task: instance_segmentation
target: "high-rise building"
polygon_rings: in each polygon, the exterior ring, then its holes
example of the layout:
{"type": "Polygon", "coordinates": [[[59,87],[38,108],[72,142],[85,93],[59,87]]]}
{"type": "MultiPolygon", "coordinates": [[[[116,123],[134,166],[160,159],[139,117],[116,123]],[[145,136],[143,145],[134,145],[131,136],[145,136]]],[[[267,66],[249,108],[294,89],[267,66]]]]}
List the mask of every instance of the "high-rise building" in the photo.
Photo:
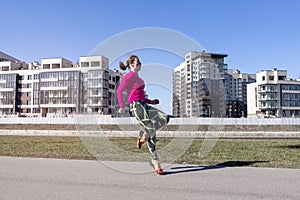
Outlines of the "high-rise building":
{"type": "Polygon", "coordinates": [[[274,68],[270,70],[263,70],[257,73],[256,74],[256,82],[247,85],[247,90],[248,94],[247,97],[248,117],[254,117],[258,116],[265,117],[285,117],[300,116],[300,80],[296,80],[288,79],[286,70],[278,70],[274,68]]]}
{"type": "Polygon", "coordinates": [[[227,69],[225,76],[225,89],[226,111],[226,117],[238,117],[238,118],[247,116],[247,84],[255,82],[255,74],[250,74],[242,73],[238,70],[227,69]]]}
{"type": "Polygon", "coordinates": [[[173,69],[173,115],[183,117],[225,117],[226,113],[225,112],[225,87],[224,82],[225,72],[227,68],[227,64],[224,63],[224,58],[228,56],[225,54],[217,54],[202,52],[189,52],[185,57],[185,61],[177,67],[173,69]]]}
{"type": "Polygon", "coordinates": [[[80,64],[74,64],[69,60],[62,58],[50,58],[42,59],[41,65],[36,61],[28,64],[22,63],[5,54],[0,62],[0,113],[10,114],[15,113],[28,116],[40,115],[44,116],[49,115],[65,115],[71,113],[91,113],[112,114],[115,110],[115,101],[110,101],[110,96],[114,93],[121,75],[118,71],[109,69],[109,59],[103,56],[92,56],[80,57],[80,64]]]}

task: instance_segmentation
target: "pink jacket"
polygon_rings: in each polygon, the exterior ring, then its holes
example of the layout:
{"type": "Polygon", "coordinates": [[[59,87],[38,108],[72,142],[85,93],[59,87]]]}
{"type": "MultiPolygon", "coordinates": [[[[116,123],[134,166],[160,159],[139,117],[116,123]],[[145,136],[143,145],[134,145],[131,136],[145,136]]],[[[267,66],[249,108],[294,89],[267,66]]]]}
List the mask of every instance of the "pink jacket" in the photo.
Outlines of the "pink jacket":
{"type": "Polygon", "coordinates": [[[123,91],[125,91],[127,93],[128,97],[128,102],[129,104],[133,102],[134,101],[143,100],[147,102],[145,103],[149,103],[152,101],[146,98],[145,97],[145,90],[144,92],[145,85],[144,81],[138,76],[138,73],[131,71],[124,76],[117,90],[117,95],[118,101],[120,108],[124,108],[123,94],[122,96],[123,91]]]}

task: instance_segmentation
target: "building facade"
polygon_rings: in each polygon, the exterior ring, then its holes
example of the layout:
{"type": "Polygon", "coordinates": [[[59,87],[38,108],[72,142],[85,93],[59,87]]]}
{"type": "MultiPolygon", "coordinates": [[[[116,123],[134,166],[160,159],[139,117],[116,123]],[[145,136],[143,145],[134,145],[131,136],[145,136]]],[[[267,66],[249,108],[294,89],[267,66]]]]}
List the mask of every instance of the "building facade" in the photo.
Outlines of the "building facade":
{"type": "Polygon", "coordinates": [[[185,57],[185,61],[173,69],[173,115],[183,117],[226,117],[225,109],[226,105],[225,100],[225,87],[224,83],[225,73],[228,65],[224,63],[224,58],[228,56],[225,54],[215,54],[203,52],[190,52],[185,57]]]}
{"type": "Polygon", "coordinates": [[[2,57],[0,63],[0,113],[5,114],[17,113],[26,116],[33,116],[66,115],[72,113],[89,113],[112,114],[115,110],[115,101],[108,100],[114,93],[121,75],[118,71],[109,69],[109,59],[103,56],[92,56],[80,57],[78,64],[74,64],[69,60],[62,58],[50,58],[42,59],[41,64],[35,62],[27,64],[15,61],[11,56],[2,57]]]}
{"type": "Polygon", "coordinates": [[[20,86],[18,82],[20,78],[17,72],[18,71],[23,69],[27,69],[27,64],[19,60],[0,51],[0,114],[5,113],[14,113],[19,111],[19,108],[17,106],[20,102],[20,95],[18,92],[20,86]]]}
{"type": "Polygon", "coordinates": [[[250,74],[242,73],[238,70],[227,69],[225,76],[225,89],[226,111],[226,117],[230,117],[229,118],[233,117],[238,118],[247,116],[247,84],[252,83],[256,81],[255,76],[255,74],[250,74]]]}
{"type": "Polygon", "coordinates": [[[270,70],[265,70],[261,71],[256,74],[256,82],[254,83],[248,84],[247,88],[248,92],[247,100],[248,104],[248,117],[300,117],[300,80],[293,80],[287,78],[287,70],[282,70],[272,69],[270,70]]]}

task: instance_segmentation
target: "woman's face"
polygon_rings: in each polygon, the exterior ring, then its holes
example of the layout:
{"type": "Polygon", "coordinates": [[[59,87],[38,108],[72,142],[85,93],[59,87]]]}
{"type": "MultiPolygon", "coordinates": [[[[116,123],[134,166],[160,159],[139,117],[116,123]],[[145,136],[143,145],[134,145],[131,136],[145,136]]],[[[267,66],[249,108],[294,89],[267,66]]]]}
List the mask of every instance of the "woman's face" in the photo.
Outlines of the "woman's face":
{"type": "Polygon", "coordinates": [[[131,65],[131,70],[135,71],[136,72],[140,71],[141,67],[141,62],[140,64],[139,58],[135,58],[133,63],[131,65]]]}

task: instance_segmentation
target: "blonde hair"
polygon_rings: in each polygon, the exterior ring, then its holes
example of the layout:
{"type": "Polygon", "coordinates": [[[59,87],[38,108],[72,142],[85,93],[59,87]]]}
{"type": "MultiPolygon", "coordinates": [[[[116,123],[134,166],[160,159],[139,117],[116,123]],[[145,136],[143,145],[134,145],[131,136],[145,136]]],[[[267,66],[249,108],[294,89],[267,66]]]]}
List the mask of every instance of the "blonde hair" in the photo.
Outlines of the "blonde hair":
{"type": "Polygon", "coordinates": [[[121,61],[120,60],[119,65],[120,69],[125,70],[130,67],[130,63],[131,65],[135,60],[135,59],[139,57],[135,55],[132,55],[130,56],[126,59],[126,65],[121,61]]]}

